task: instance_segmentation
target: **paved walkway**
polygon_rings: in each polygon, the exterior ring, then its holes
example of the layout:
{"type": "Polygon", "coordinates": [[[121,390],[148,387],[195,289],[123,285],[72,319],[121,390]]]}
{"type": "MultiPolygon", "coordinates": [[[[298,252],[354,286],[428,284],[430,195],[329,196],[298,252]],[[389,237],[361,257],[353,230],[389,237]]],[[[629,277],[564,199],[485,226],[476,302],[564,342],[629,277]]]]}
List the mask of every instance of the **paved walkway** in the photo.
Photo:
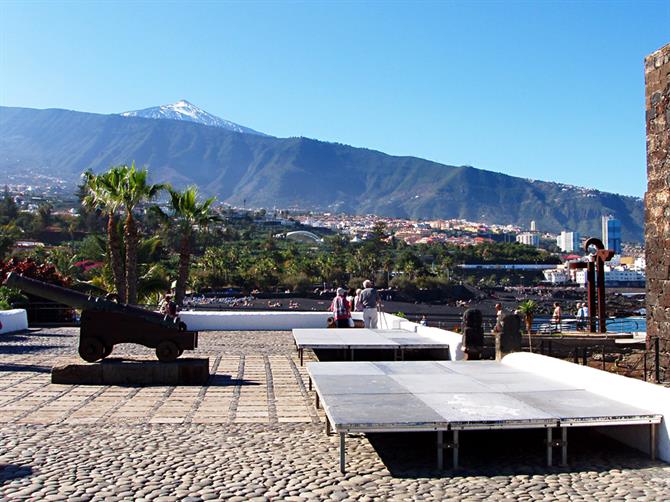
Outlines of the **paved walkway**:
{"type": "MultiPolygon", "coordinates": [[[[645,456],[585,430],[570,435],[570,468],[544,468],[541,432],[525,431],[463,434],[461,459],[467,470],[436,472],[433,434],[353,435],[347,439],[347,474],[343,476],[337,471],[338,447],[336,436],[325,436],[322,412],[313,407],[313,393],[306,391],[306,371],[298,365],[289,332],[202,333],[196,355],[209,357],[212,375],[209,385],[200,387],[140,387],[51,385],[50,367],[76,355],[77,329],[44,329],[24,335],[0,335],[0,499],[59,500],[206,500],[210,499],[257,500],[445,500],[670,500],[670,465],[649,461],[645,456]]],[[[152,357],[150,350],[130,345],[115,349],[113,356],[152,357]]]]}

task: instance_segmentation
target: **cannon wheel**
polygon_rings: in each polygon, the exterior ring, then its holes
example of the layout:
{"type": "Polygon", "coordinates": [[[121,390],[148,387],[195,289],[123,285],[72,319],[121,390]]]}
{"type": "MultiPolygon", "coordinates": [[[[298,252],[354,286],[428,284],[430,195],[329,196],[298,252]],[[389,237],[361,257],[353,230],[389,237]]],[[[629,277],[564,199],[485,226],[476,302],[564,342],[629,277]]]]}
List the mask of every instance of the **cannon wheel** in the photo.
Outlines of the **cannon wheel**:
{"type": "Polygon", "coordinates": [[[79,354],[81,358],[88,362],[94,362],[105,357],[105,347],[101,341],[97,338],[91,337],[81,338],[79,345],[79,354]]]}
{"type": "Polygon", "coordinates": [[[110,355],[113,349],[113,345],[111,344],[106,344],[104,347],[103,359],[110,355]]]}
{"type": "Polygon", "coordinates": [[[177,359],[180,354],[180,350],[178,346],[175,342],[168,340],[159,343],[156,349],[156,354],[160,362],[171,362],[177,359]]]}

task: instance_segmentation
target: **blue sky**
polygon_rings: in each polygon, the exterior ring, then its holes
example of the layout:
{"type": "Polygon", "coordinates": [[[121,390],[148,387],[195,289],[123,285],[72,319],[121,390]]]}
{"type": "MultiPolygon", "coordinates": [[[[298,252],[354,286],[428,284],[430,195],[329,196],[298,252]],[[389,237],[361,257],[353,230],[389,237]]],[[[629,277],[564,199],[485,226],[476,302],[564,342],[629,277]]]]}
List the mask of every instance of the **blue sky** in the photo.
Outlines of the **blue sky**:
{"type": "Polygon", "coordinates": [[[110,114],[186,99],[216,115],[276,136],[304,136],[376,149],[395,155],[413,155],[452,165],[467,165],[517,176],[576,184],[640,197],[646,189],[643,56],[670,42],[670,1],[602,2],[331,2],[17,2],[2,0],[0,4],[0,105],[66,109],[110,114]]]}

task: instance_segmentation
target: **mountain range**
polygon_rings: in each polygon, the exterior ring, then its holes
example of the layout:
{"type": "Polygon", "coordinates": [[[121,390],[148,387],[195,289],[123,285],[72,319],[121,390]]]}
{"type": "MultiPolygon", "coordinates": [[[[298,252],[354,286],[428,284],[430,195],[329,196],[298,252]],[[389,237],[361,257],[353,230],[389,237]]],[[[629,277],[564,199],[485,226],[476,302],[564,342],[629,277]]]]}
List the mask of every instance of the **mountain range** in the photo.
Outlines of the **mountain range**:
{"type": "Polygon", "coordinates": [[[56,109],[41,110],[26,108],[0,107],[0,171],[25,172],[35,171],[77,181],[84,170],[102,171],[115,164],[135,162],[148,167],[154,181],[167,181],[178,187],[194,183],[206,194],[217,196],[219,200],[238,206],[290,208],[363,214],[372,214],[417,219],[458,218],[489,223],[520,225],[527,228],[531,220],[535,220],[539,231],[559,232],[565,230],[579,231],[583,235],[600,236],[600,216],[608,214],[621,220],[623,240],[643,241],[644,209],[642,199],[550,182],[519,178],[466,166],[449,166],[414,157],[391,156],[378,151],[300,137],[280,138],[182,120],[145,118],[137,116],[96,114],[56,109]]]}

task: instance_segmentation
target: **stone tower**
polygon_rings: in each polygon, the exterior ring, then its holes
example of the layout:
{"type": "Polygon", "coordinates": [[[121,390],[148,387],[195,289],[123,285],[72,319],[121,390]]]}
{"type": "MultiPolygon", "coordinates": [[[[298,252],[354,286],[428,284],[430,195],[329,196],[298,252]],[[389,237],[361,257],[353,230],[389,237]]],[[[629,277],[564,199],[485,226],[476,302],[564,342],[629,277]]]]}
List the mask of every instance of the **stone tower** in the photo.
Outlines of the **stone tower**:
{"type": "Polygon", "coordinates": [[[660,377],[662,381],[670,379],[670,43],[645,58],[646,106],[647,160],[647,174],[648,184],[645,196],[645,215],[646,265],[647,285],[646,289],[647,311],[647,347],[653,349],[656,337],[660,341],[660,377]]]}

